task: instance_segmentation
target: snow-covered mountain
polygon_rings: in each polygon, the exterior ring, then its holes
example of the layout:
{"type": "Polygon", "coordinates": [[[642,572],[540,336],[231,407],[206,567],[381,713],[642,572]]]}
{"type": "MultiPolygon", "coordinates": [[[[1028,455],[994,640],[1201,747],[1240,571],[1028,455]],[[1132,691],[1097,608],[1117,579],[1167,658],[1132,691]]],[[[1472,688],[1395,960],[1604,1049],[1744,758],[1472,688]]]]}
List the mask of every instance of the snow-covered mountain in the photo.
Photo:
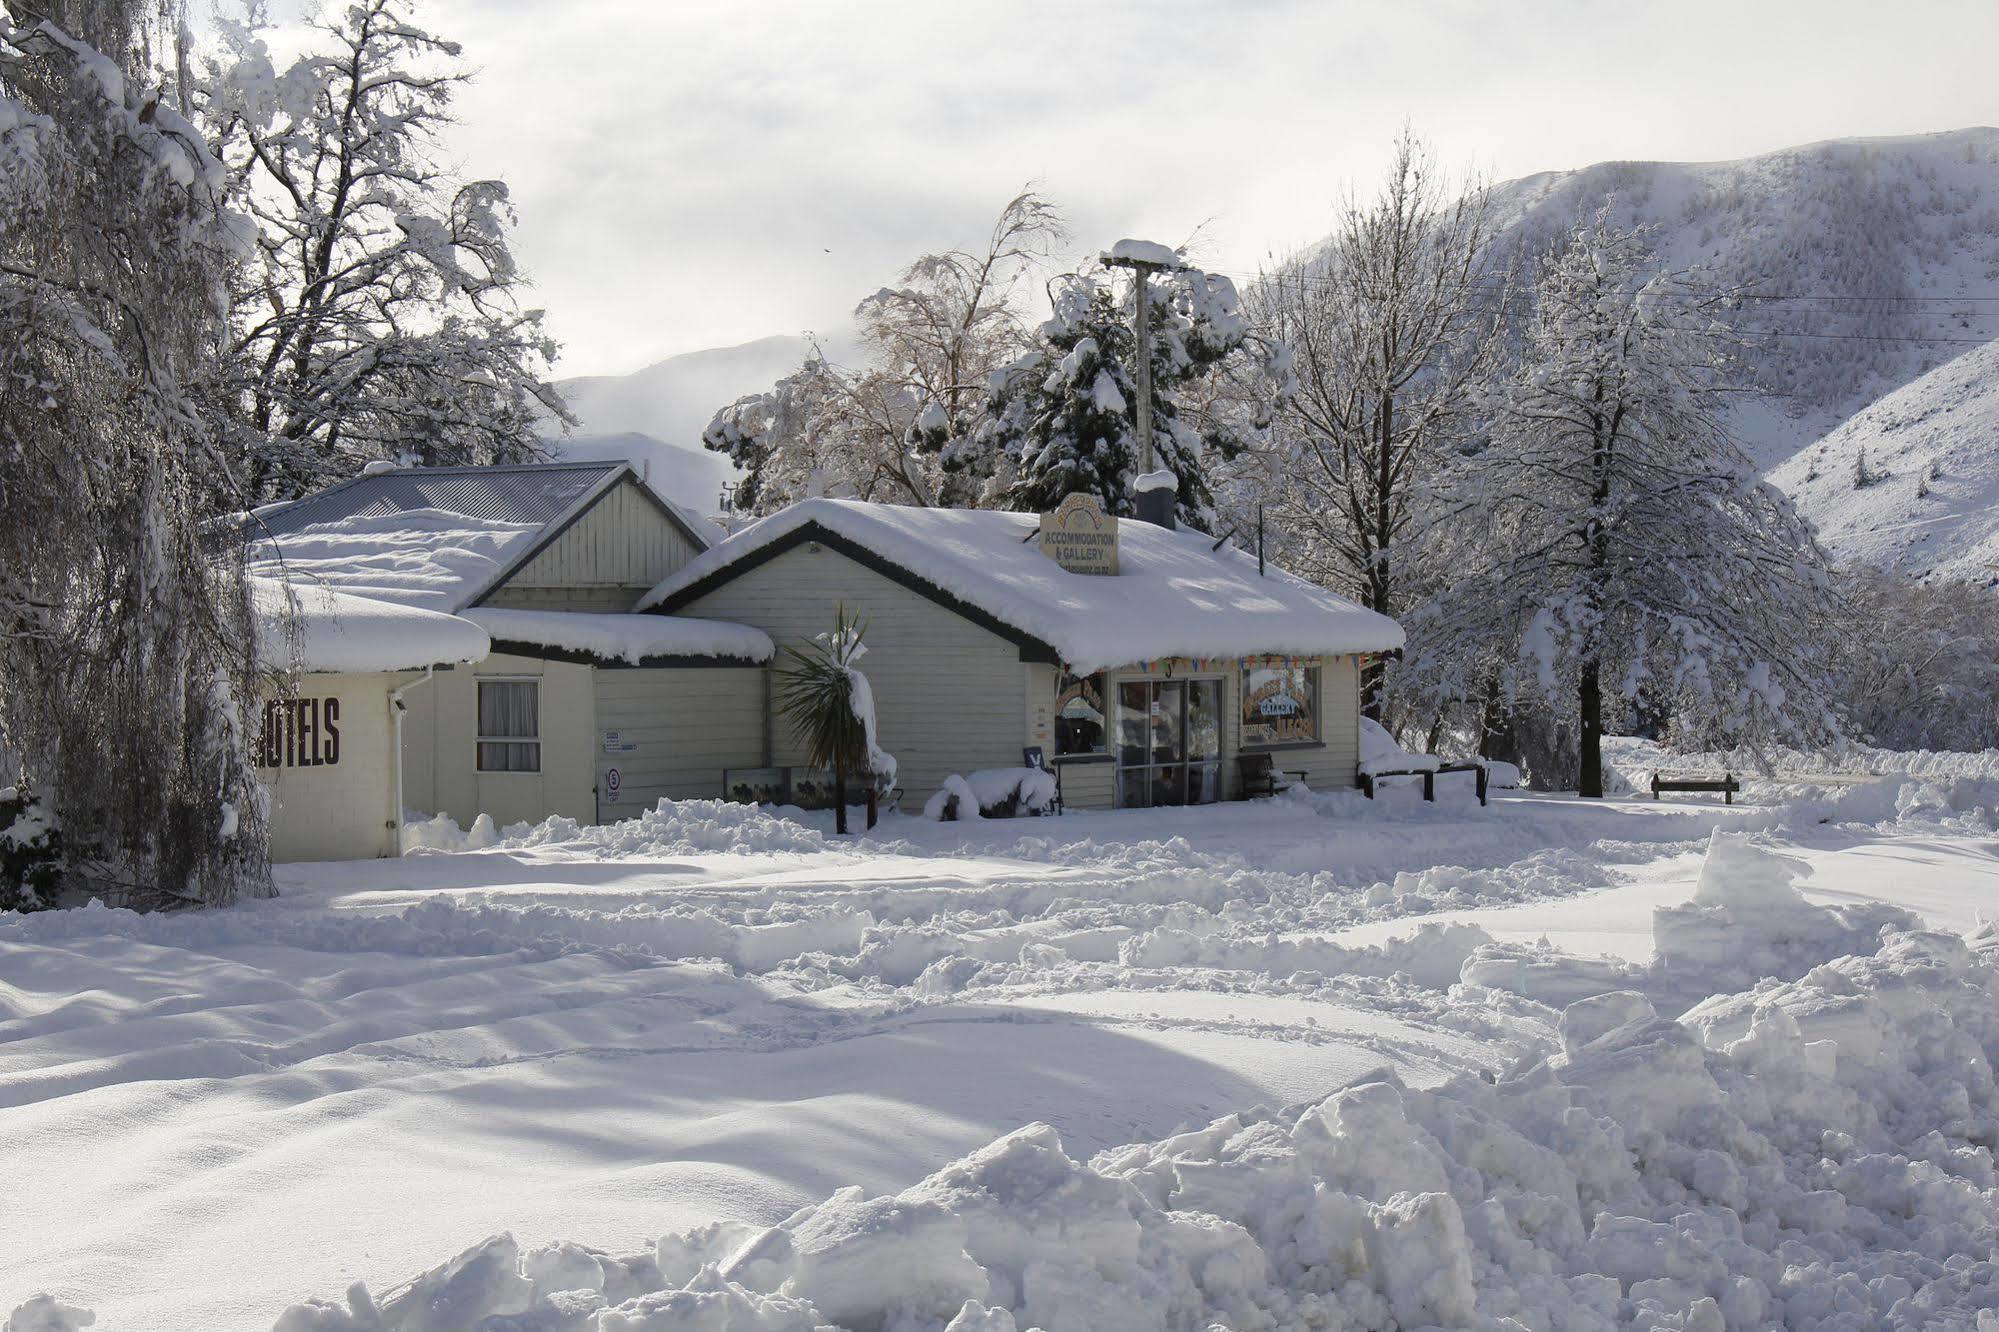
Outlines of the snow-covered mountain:
{"type": "Polygon", "coordinates": [[[1834,140],[1723,163],[1614,162],[1509,181],[1494,191],[1501,246],[1517,254],[1535,254],[1577,214],[1609,200],[1620,221],[1654,227],[1662,268],[1699,268],[1724,287],[1747,286],[1753,294],[1738,323],[1746,331],[1770,334],[1751,353],[1751,370],[1764,395],[1738,408],[1736,427],[1759,464],[1772,468],[1873,400],[1967,349],[1963,341],[1999,338],[1999,128],[1975,128],[1907,137],[1834,140]]]}
{"type": "Polygon", "coordinates": [[[717,409],[745,394],[765,388],[802,364],[810,344],[803,336],[774,336],[735,346],[702,350],[675,356],[625,375],[576,377],[557,384],[580,423],[573,436],[551,441],[564,456],[589,459],[624,458],[649,469],[652,483],[675,500],[704,514],[714,513],[720,488],[735,475],[727,458],[701,449],[700,435],[717,409]]]}
{"type": "Polygon", "coordinates": [[[1991,584],[1999,567],[1999,341],[1973,349],[1879,399],[1771,472],[1771,479],[1795,497],[1801,509],[1819,525],[1823,541],[1838,557],[1912,572],[1991,584]]]}
{"type": "MultiPolygon", "coordinates": [[[[1832,140],[1725,163],[1614,162],[1520,178],[1495,187],[1494,204],[1500,252],[1523,257],[1539,252],[1578,213],[1609,201],[1620,220],[1654,228],[1661,267],[1702,269],[1715,283],[1750,290],[1737,324],[1763,336],[1750,352],[1750,370],[1762,393],[1740,400],[1732,423],[1758,463],[1802,499],[1840,546],[1849,530],[1873,530],[1896,481],[1855,492],[1866,503],[1823,500],[1809,460],[1787,462],[1867,405],[1999,333],[1999,128],[1972,128],[1926,135],[1832,140]]],[[[718,407],[770,384],[800,365],[810,344],[800,336],[778,336],[677,356],[627,375],[575,378],[560,384],[583,425],[563,448],[574,457],[628,456],[651,465],[655,485],[705,514],[733,473],[726,460],[700,450],[699,435],[718,407]]],[[[1938,523],[1926,547],[1941,553],[1970,528],[1938,523]]],[[[1981,559],[1940,553],[1930,559],[1937,566],[1981,559]]],[[[1962,478],[1981,472],[1967,459],[1954,465],[1962,478]]],[[[1950,490],[1932,483],[1928,504],[1950,490]]],[[[1840,468],[1821,461],[1822,477],[1840,468]]]]}

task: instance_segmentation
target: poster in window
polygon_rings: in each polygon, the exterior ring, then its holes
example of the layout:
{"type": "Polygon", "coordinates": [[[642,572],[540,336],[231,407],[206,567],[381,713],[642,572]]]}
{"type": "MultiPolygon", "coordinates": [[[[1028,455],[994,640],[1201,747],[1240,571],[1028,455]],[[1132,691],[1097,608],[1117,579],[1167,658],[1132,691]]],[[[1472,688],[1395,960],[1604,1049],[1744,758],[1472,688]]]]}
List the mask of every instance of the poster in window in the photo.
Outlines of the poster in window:
{"type": "Polygon", "coordinates": [[[1318,668],[1305,666],[1275,666],[1245,670],[1241,722],[1241,743],[1246,746],[1310,743],[1318,740],[1318,668]]]}

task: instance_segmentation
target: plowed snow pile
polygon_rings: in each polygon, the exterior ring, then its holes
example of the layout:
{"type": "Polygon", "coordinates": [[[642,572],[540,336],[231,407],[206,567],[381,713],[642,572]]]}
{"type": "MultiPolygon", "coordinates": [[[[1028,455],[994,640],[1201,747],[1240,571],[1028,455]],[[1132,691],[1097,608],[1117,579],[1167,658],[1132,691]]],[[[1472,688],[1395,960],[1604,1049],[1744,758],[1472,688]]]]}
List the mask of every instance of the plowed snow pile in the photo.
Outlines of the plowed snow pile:
{"type": "MultiPolygon", "coordinates": [[[[561,1243],[525,1249],[499,1235],[377,1301],[362,1288],[288,1311],[282,1332],[475,1328],[509,1332],[857,1329],[1088,1332],[1173,1328],[1510,1328],[1987,1327],[1999,1304],[1999,1183],[1990,1146],[1999,1136],[1999,974],[1965,938],[1913,929],[1906,913],[1883,910],[1835,929],[1790,886],[1792,864],[1742,843],[1717,838],[1694,903],[1659,920],[1662,967],[1732,966],[1721,941],[1732,935],[1803,974],[1701,1003],[1676,1022],[1634,990],[1615,990],[1571,1003],[1552,1024],[1549,1048],[1496,1077],[1462,1076],[1427,1091],[1384,1077],[1289,1110],[1231,1115],[1197,1131],[1075,1160],[1048,1125],[1024,1127],[892,1196],[845,1189],[773,1226],[713,1225],[619,1256],[561,1243]],[[1839,953],[1870,927],[1884,938],[1870,955],[1809,959],[1839,953]]],[[[1449,997],[1465,1007],[1493,1002],[1489,989],[1459,984],[1449,997]]]]}
{"type": "Polygon", "coordinates": [[[165,1332],[731,1332],[831,1328],[866,1332],[1494,1328],[1979,1327],[1999,1209],[1993,1076],[1999,985],[1978,914],[1999,912],[1993,793],[1984,768],[1869,755],[1873,780],[1752,803],[1573,800],[1504,792],[1482,810],[1464,783],[1366,801],[1344,792],[1191,809],[944,824],[893,816],[869,837],[833,838],[826,817],[684,801],[609,827],[422,824],[412,837],[436,849],[389,862],[287,867],[281,898],[222,911],[147,916],[95,907],[0,919],[0,1311],[21,1304],[7,1332],[97,1326],[165,1332]]]}

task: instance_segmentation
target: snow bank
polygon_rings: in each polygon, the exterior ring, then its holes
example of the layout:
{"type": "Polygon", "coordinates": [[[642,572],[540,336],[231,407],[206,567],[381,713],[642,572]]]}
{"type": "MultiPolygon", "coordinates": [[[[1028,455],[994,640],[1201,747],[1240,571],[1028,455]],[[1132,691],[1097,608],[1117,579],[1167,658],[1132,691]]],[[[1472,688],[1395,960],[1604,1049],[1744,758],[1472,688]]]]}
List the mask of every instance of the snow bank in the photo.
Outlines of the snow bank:
{"type": "Polygon", "coordinates": [[[656,806],[632,818],[609,824],[587,825],[563,816],[553,816],[537,824],[518,823],[498,830],[490,816],[482,813],[464,830],[448,814],[404,822],[403,848],[413,851],[527,850],[552,848],[591,858],[627,858],[734,852],[757,853],[827,850],[828,844],[824,833],[756,805],[720,800],[660,800],[656,806]]]}
{"type": "Polygon", "coordinates": [[[517,643],[581,653],[602,660],[636,663],[648,658],[679,656],[727,658],[755,662],[769,662],[775,650],[766,633],[746,625],[687,617],[631,613],[609,614],[478,608],[465,611],[463,617],[485,629],[496,643],[517,643]]]}
{"type": "Polygon", "coordinates": [[[1230,548],[1215,550],[1207,535],[1130,521],[1120,524],[1120,573],[1116,578],[1078,574],[1062,569],[1029,540],[1039,520],[1032,514],[908,507],[821,498],[801,501],[753,524],[691,561],[640,599],[639,608],[653,607],[755,552],[807,527],[816,527],[863,548],[1051,646],[1072,669],[1084,672],[1164,657],[1230,658],[1258,654],[1320,655],[1384,651],[1402,646],[1403,634],[1393,621],[1275,568],[1260,576],[1254,559],[1230,548]]]}
{"type": "MultiPolygon", "coordinates": [[[[564,1243],[528,1249],[497,1235],[378,1303],[357,1287],[342,1301],[296,1305],[277,1325],[284,1332],[407,1332],[506,1317],[494,1327],[550,1329],[1020,1329],[1133,1332],[1202,1327],[1346,1329],[1445,1326],[1561,1328],[1972,1327],[1999,1301],[1999,1267],[1979,1259],[1999,1242],[1999,1179],[1988,1145],[1999,1130],[1999,973],[1956,937],[1905,932],[1872,956],[1847,958],[1789,982],[1711,1001],[1674,1023],[1638,995],[1610,994],[1571,1006],[1560,1018],[1560,1047],[1489,1080],[1464,1076],[1431,1091],[1371,1080],[1299,1108],[1233,1114],[1197,1130],[1076,1160],[1044,1123],[1014,1131],[892,1196],[846,1188],[770,1227],[723,1223],[672,1236],[626,1256],[564,1243]]],[[[1736,876],[1727,900],[1758,893],[1736,876]]]]}
{"type": "Polygon", "coordinates": [[[257,617],[259,662],[270,669],[330,672],[389,672],[484,660],[490,646],[486,632],[465,618],[345,593],[311,583],[284,583],[255,575],[249,580],[253,609],[257,617]]]}
{"type": "Polygon", "coordinates": [[[968,775],[952,774],[946,778],[943,786],[926,801],[922,816],[933,821],[952,819],[977,819],[1011,804],[1011,813],[1040,813],[1049,807],[1058,790],[1055,775],[1043,769],[1031,767],[974,770],[968,775]]]}
{"type": "Polygon", "coordinates": [[[1492,944],[1479,948],[1466,961],[1461,978],[1465,984],[1505,990],[1557,1006],[1608,990],[1629,989],[1680,1009],[1705,995],[1748,988],[1766,979],[1791,980],[1826,962],[1846,955],[1874,953],[1885,933],[1922,928],[1917,914],[1882,902],[1865,901],[1828,907],[1810,903],[1792,884],[1806,866],[1757,845],[1746,835],[1714,830],[1694,895],[1688,903],[1655,909],[1653,921],[1655,958],[1643,966],[1606,958],[1583,958],[1544,945],[1492,944]]]}
{"type": "Polygon", "coordinates": [[[1809,786],[1818,781],[1854,782],[1883,778],[1909,778],[1941,785],[1969,782],[1999,782],[1999,750],[1971,751],[1894,751],[1850,743],[1825,751],[1801,751],[1783,747],[1676,753],[1652,741],[1627,737],[1606,737],[1603,743],[1606,763],[1632,791],[1647,790],[1652,771],[1731,771],[1747,781],[1765,780],[1791,787],[1809,786]],[[1773,775],[1759,778],[1767,770],[1773,775]]]}
{"type": "Polygon", "coordinates": [[[18,1306],[0,1328],[0,1332],[77,1332],[95,1325],[95,1315],[90,1311],[65,1304],[46,1294],[41,1294],[18,1306]]]}
{"type": "Polygon", "coordinates": [[[1371,718],[1361,717],[1359,723],[1359,772],[1369,775],[1395,771],[1434,771],[1442,765],[1438,756],[1413,754],[1402,750],[1385,728],[1371,718]]]}

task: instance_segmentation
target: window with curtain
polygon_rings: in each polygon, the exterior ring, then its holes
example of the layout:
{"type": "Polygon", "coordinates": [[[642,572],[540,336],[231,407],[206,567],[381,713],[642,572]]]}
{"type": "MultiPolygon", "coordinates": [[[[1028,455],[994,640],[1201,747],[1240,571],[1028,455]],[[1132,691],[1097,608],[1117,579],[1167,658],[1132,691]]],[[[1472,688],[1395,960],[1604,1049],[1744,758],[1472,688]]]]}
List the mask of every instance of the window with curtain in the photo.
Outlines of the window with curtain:
{"type": "Polygon", "coordinates": [[[477,769],[484,772],[538,772],[540,768],[540,749],[538,723],[538,680],[479,680],[478,689],[477,769]]]}
{"type": "Polygon", "coordinates": [[[1246,669],[1243,674],[1240,743],[1245,747],[1311,743],[1319,738],[1318,714],[1319,668],[1297,665],[1246,669]]]}

